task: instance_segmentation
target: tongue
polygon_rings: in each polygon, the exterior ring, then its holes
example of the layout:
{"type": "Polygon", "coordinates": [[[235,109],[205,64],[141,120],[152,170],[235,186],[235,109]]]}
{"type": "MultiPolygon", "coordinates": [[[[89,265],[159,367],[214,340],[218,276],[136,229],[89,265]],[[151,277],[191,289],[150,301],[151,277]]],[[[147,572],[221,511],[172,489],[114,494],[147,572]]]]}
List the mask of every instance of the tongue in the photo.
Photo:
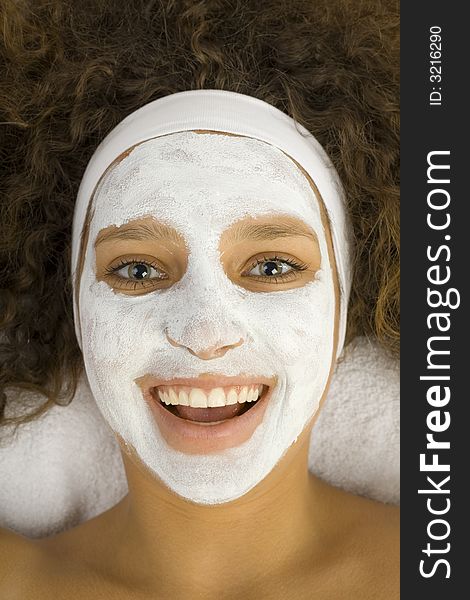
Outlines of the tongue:
{"type": "Polygon", "coordinates": [[[239,403],[234,404],[221,407],[203,408],[196,408],[179,405],[173,406],[176,410],[177,415],[185,419],[193,421],[207,422],[220,421],[231,418],[240,414],[245,407],[245,404],[239,403]]]}

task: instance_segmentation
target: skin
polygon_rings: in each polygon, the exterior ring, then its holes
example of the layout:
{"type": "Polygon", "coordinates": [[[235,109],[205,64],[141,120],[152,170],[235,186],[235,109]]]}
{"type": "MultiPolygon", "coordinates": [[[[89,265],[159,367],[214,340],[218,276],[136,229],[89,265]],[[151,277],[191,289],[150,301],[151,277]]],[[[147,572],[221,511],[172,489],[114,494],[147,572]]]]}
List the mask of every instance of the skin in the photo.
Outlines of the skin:
{"type": "MultiPolygon", "coordinates": [[[[236,598],[255,599],[398,599],[398,509],[346,493],[321,481],[308,471],[308,451],[311,430],[318,415],[318,410],[297,440],[267,477],[241,498],[221,505],[203,506],[183,500],[156,479],[118,435],[130,493],[115,507],[77,527],[50,538],[33,541],[3,529],[0,538],[0,563],[8,567],[6,579],[0,581],[0,590],[7,598],[38,599],[52,596],[73,598],[180,599],[190,598],[231,600],[236,598]]],[[[265,292],[301,286],[312,279],[321,262],[316,240],[292,236],[263,242],[231,242],[231,230],[224,232],[220,243],[221,259],[227,275],[235,282],[253,291],[265,292]],[[273,252],[307,263],[309,267],[282,284],[250,280],[243,276],[254,257],[273,252]]],[[[188,253],[183,242],[166,243],[114,240],[97,245],[97,277],[105,279],[105,269],[123,255],[172,265],[174,281],[184,273],[188,253]]],[[[331,265],[334,261],[331,237],[324,210],[321,206],[331,265]]],[[[115,279],[107,281],[118,291],[134,294],[146,291],[126,289],[124,283],[115,279]]],[[[336,299],[335,348],[337,344],[339,294],[337,276],[334,272],[336,299]]],[[[216,355],[218,348],[206,348],[200,358],[209,361],[216,355]]],[[[335,364],[332,360],[328,383],[321,401],[325,399],[335,364]]]]}

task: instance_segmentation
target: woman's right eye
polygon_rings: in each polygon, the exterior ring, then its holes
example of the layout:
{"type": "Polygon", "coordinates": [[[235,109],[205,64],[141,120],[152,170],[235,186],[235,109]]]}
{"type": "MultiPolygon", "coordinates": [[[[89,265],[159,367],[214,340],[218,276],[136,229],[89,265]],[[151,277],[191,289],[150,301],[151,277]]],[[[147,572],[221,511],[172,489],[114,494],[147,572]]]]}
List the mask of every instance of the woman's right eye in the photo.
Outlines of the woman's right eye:
{"type": "Polygon", "coordinates": [[[115,287],[123,286],[135,289],[138,287],[147,287],[158,281],[168,279],[168,276],[157,266],[145,261],[122,261],[117,265],[106,268],[106,277],[110,278],[115,287]]]}
{"type": "Polygon", "coordinates": [[[130,263],[120,268],[112,271],[116,274],[126,279],[131,279],[136,281],[140,281],[158,278],[158,279],[162,279],[161,272],[151,265],[143,262],[133,262],[135,263],[130,263]]]}

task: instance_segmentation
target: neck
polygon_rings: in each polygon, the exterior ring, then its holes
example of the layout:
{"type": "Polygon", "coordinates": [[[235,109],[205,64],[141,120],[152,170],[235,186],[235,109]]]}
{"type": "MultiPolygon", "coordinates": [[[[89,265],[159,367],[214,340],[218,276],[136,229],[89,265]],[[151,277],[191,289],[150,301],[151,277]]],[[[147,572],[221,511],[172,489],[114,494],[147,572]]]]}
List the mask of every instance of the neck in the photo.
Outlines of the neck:
{"type": "Polygon", "coordinates": [[[158,588],[163,585],[175,595],[175,590],[190,590],[203,589],[215,592],[233,584],[236,591],[242,583],[237,575],[241,574],[246,585],[279,570],[307,547],[311,547],[315,516],[315,498],[317,483],[308,473],[309,430],[299,438],[269,475],[248,493],[234,501],[218,505],[200,505],[189,502],[176,495],[148,472],[136,457],[123,456],[130,492],[120,505],[120,541],[116,547],[123,549],[122,559],[128,567],[130,556],[145,580],[158,579],[158,588]]]}

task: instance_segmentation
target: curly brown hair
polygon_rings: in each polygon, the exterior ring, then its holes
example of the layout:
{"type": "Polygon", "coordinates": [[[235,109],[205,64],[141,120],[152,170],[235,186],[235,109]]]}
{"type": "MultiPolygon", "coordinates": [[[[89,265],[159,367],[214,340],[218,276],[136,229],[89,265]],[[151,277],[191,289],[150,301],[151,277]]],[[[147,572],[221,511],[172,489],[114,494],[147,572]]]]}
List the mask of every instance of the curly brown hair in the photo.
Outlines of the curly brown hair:
{"type": "Polygon", "coordinates": [[[399,10],[397,1],[365,0],[245,0],[79,0],[0,0],[0,150],[1,154],[0,267],[0,423],[20,423],[34,419],[53,405],[71,401],[84,365],[73,328],[70,262],[71,226],[76,192],[88,161],[101,139],[129,113],[157,98],[180,91],[203,88],[231,90],[260,98],[292,116],[316,136],[334,163],[345,187],[356,243],[353,282],[348,321],[347,342],[357,335],[375,336],[387,349],[397,352],[399,336],[399,10]],[[6,419],[4,390],[30,390],[45,395],[46,402],[26,416],[6,419]]]}

